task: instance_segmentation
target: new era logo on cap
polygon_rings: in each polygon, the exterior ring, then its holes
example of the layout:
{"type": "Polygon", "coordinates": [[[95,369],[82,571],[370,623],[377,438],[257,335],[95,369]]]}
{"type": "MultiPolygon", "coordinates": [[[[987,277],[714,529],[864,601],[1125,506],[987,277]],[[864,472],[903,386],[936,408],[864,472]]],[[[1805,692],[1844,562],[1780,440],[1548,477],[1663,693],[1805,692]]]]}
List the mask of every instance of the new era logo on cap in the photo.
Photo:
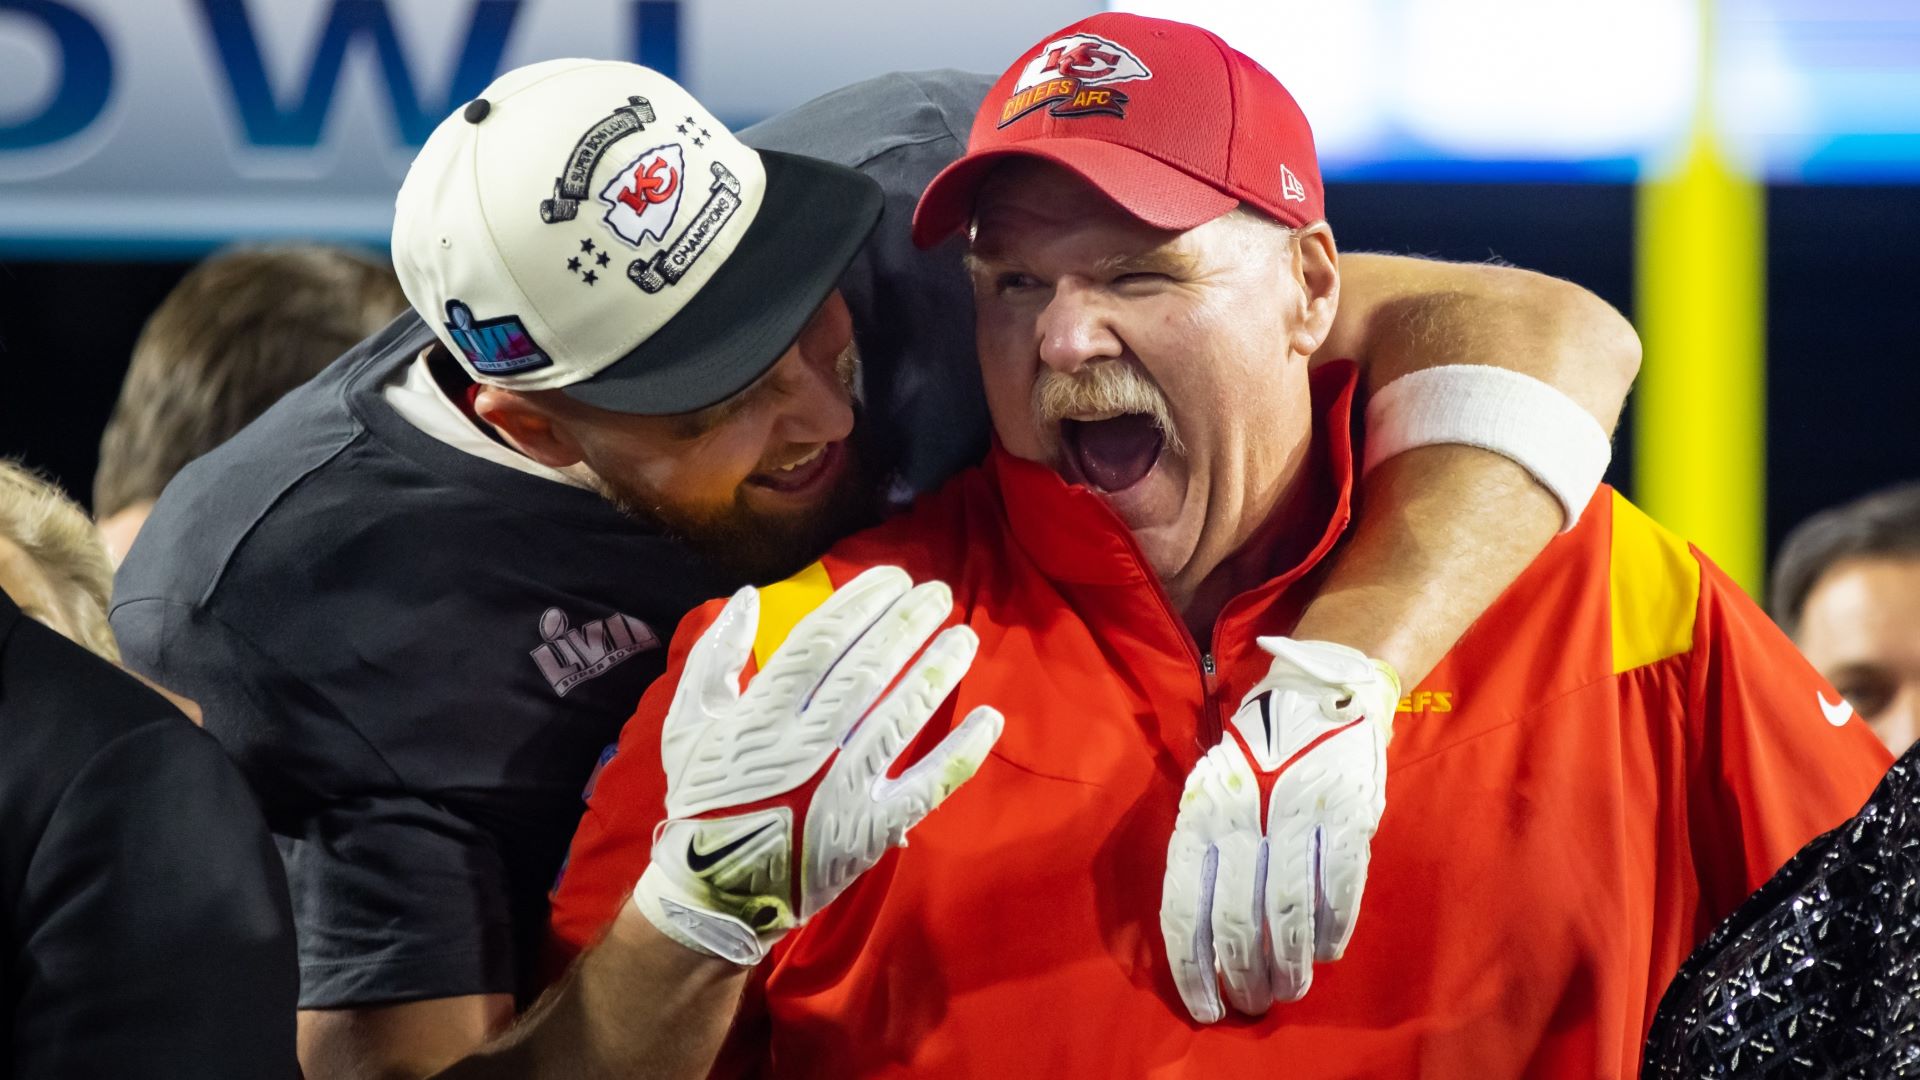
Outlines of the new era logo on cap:
{"type": "Polygon", "coordinates": [[[1305,188],[1287,165],[1281,164],[1281,193],[1284,200],[1296,202],[1304,202],[1306,198],[1305,188]]]}

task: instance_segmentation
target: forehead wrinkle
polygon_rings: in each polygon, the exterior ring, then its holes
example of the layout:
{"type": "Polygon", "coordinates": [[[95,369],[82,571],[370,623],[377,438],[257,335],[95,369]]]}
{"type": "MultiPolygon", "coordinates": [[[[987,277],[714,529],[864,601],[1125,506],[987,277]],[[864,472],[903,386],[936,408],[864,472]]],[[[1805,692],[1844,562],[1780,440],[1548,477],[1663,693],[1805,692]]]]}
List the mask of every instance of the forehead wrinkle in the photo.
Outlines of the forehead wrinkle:
{"type": "Polygon", "coordinates": [[[1150,249],[1133,252],[1120,252],[1097,259],[1094,267],[1100,274],[1117,276],[1128,273],[1154,272],[1179,277],[1192,276],[1198,268],[1199,260],[1193,252],[1180,244],[1180,236],[1150,249]]]}
{"type": "MultiPolygon", "coordinates": [[[[1093,259],[1089,267],[1093,274],[1110,277],[1133,272],[1163,273],[1175,277],[1197,277],[1203,262],[1183,233],[1167,234],[1128,217],[1127,222],[1138,227],[1142,235],[1118,234],[1109,245],[1122,249],[1093,259]]],[[[1086,220],[1087,215],[1077,213],[1056,215],[1020,214],[1032,219],[1025,229],[981,219],[962,260],[968,272],[977,275],[1026,265],[1026,260],[1008,250],[1007,237],[1032,237],[1035,225],[1072,227],[1086,220]]]]}

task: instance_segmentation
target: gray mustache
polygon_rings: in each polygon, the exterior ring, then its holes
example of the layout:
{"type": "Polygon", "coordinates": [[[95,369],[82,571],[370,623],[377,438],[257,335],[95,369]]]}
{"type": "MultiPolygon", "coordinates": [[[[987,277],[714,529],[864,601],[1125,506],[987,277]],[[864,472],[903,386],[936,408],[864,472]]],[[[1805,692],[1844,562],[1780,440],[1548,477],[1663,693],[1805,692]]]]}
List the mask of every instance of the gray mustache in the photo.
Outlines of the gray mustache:
{"type": "Polygon", "coordinates": [[[1069,375],[1050,368],[1043,368],[1032,388],[1032,408],[1035,418],[1043,425],[1052,425],[1074,414],[1089,413],[1140,413],[1150,416],[1171,450],[1177,453],[1184,449],[1177,432],[1166,399],[1156,386],[1131,365],[1116,360],[1092,364],[1078,373],[1069,375]]]}

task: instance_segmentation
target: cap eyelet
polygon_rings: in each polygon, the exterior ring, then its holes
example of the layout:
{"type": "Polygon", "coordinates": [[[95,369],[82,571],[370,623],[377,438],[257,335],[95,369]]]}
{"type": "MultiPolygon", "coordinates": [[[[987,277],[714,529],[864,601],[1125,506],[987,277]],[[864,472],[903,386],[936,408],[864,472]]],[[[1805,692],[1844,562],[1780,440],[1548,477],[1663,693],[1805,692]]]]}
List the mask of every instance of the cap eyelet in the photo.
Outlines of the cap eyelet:
{"type": "Polygon", "coordinates": [[[466,105],[462,113],[463,119],[472,124],[478,124],[489,115],[491,106],[485,98],[477,98],[466,105]]]}

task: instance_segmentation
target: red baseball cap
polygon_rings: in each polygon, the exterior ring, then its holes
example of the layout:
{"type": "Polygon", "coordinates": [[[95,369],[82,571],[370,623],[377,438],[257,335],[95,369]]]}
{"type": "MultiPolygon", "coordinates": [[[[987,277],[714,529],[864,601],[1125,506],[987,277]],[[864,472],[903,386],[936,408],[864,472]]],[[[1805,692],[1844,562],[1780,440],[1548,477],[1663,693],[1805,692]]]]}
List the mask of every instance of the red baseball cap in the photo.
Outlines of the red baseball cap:
{"type": "Polygon", "coordinates": [[[927,248],[963,228],[970,219],[978,188],[999,161],[1017,155],[1051,160],[1075,173],[1136,217],[1152,226],[1181,231],[1206,223],[1244,202],[1289,225],[1302,226],[1324,216],[1322,184],[1309,123],[1290,94],[1268,71],[1209,31],[1188,24],[1121,13],[1101,13],[1062,28],[1024,53],[991,88],[972,126],[967,153],[935,177],[917,205],[913,225],[914,243],[927,248]]]}

